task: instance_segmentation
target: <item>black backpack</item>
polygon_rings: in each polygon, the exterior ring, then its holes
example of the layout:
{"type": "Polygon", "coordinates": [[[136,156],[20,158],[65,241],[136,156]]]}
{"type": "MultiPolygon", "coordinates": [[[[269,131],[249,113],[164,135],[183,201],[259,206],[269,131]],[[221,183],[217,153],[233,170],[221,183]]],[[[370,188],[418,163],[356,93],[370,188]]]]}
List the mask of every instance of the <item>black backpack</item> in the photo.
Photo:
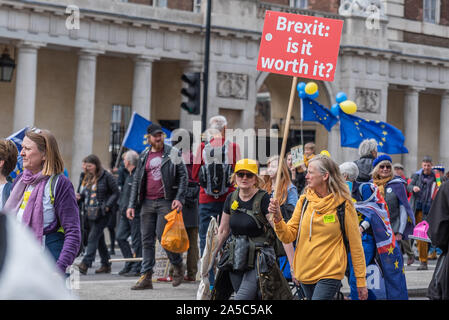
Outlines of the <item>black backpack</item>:
{"type": "MultiPolygon", "coordinates": [[[[261,212],[261,207],[260,209],[262,199],[266,192],[263,190],[259,190],[254,197],[252,210],[248,210],[240,208],[236,210],[231,209],[231,215],[237,211],[243,212],[247,214],[254,219],[258,227],[264,229],[263,235],[252,239],[255,242],[266,242],[272,245],[275,251],[276,257],[286,256],[286,254],[282,243],[277,236],[274,230],[266,218],[261,212]]],[[[231,204],[238,199],[238,194],[239,190],[237,188],[231,195],[231,204]]]]}
{"type": "Polygon", "coordinates": [[[201,166],[199,174],[199,181],[200,185],[204,190],[206,194],[212,196],[217,199],[228,192],[230,185],[230,178],[232,174],[232,164],[228,163],[227,158],[229,142],[227,141],[220,147],[212,147],[210,143],[206,144],[203,151],[203,155],[204,165],[201,166]]]}

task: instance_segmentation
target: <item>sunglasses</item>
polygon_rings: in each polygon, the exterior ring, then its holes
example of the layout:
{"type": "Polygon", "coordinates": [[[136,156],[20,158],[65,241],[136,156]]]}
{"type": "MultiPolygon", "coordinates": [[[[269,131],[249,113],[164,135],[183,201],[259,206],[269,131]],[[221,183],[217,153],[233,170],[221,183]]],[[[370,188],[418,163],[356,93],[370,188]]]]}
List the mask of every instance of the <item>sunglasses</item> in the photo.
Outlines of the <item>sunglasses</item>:
{"type": "Polygon", "coordinates": [[[236,175],[240,178],[242,178],[246,176],[249,180],[250,179],[255,176],[255,174],[248,172],[237,172],[236,175]]]}
{"type": "Polygon", "coordinates": [[[34,133],[39,134],[43,131],[42,130],[36,127],[33,127],[30,129],[29,130],[34,133]]]}
{"type": "Polygon", "coordinates": [[[391,169],[391,166],[389,165],[380,165],[379,168],[382,169],[391,169]]]}

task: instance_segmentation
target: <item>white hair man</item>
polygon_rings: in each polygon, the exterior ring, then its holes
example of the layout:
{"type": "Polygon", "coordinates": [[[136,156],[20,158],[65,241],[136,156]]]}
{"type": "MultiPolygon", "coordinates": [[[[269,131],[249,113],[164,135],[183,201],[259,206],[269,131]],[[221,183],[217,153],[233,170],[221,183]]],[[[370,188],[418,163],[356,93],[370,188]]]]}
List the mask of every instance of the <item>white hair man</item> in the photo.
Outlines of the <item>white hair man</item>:
{"type": "MultiPolygon", "coordinates": [[[[124,153],[123,158],[125,170],[124,171],[124,180],[118,203],[119,207],[119,221],[117,231],[117,241],[124,258],[133,258],[133,252],[137,255],[134,257],[142,257],[142,248],[140,226],[140,209],[135,211],[134,219],[130,220],[126,217],[126,212],[128,205],[131,192],[132,184],[135,173],[139,160],[139,154],[132,150],[130,150],[124,153]],[[127,238],[131,236],[132,245],[130,245],[127,238]]],[[[141,262],[126,262],[124,268],[117,274],[124,276],[140,276],[141,262]]]]}

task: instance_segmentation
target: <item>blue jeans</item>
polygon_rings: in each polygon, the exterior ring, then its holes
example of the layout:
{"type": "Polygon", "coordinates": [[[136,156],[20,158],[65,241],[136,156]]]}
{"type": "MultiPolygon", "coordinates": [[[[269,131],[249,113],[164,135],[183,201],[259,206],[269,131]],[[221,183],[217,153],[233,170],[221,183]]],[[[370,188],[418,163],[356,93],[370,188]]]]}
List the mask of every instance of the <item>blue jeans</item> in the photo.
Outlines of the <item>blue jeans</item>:
{"type": "MultiPolygon", "coordinates": [[[[167,222],[164,217],[173,210],[171,208],[172,201],[161,199],[156,200],[145,200],[140,214],[141,222],[142,252],[143,261],[142,262],[141,273],[152,272],[156,261],[155,256],[155,248],[156,236],[160,243],[165,226],[167,222]]],[[[170,263],[175,266],[181,266],[183,261],[181,254],[175,253],[165,250],[170,263]]]]}
{"type": "Polygon", "coordinates": [[[202,257],[203,253],[206,243],[206,238],[207,232],[211,218],[214,217],[217,219],[217,217],[221,217],[222,211],[223,213],[224,202],[213,202],[209,203],[199,203],[199,227],[200,249],[200,256],[202,257]]]}
{"type": "MultiPolygon", "coordinates": [[[[206,242],[207,231],[212,217],[214,217],[219,220],[223,211],[224,202],[212,202],[208,203],[199,203],[199,227],[200,249],[200,257],[202,257],[206,242]]],[[[214,274],[212,270],[209,273],[209,279],[211,288],[214,284],[214,274]]]]}
{"type": "Polygon", "coordinates": [[[258,296],[258,281],[256,276],[256,272],[255,268],[252,269],[245,272],[229,272],[229,275],[235,294],[234,300],[257,300],[258,296]]]}
{"type": "Polygon", "coordinates": [[[56,232],[45,235],[45,246],[48,250],[54,259],[57,261],[59,257],[63,247],[64,241],[64,237],[65,239],[64,233],[60,232],[56,232]]]}
{"type": "Polygon", "coordinates": [[[306,297],[309,300],[333,300],[341,284],[341,280],[331,279],[320,279],[317,283],[313,284],[301,284],[301,288],[302,287],[306,297]]]}
{"type": "Polygon", "coordinates": [[[104,230],[109,220],[109,215],[105,215],[94,221],[89,220],[89,229],[88,244],[82,261],[87,267],[91,267],[93,262],[95,258],[97,247],[99,252],[102,266],[111,266],[109,261],[110,257],[109,252],[105,243],[104,230]]]}
{"type": "MultiPolygon", "coordinates": [[[[136,256],[134,257],[138,258],[142,257],[142,246],[140,226],[140,215],[137,211],[134,219],[130,220],[126,217],[126,212],[121,212],[118,226],[117,235],[117,241],[124,258],[132,258],[134,252],[136,256]],[[128,238],[131,234],[131,247],[128,241],[128,238]]],[[[135,272],[140,272],[141,266],[141,262],[126,262],[124,267],[135,272]]]]}

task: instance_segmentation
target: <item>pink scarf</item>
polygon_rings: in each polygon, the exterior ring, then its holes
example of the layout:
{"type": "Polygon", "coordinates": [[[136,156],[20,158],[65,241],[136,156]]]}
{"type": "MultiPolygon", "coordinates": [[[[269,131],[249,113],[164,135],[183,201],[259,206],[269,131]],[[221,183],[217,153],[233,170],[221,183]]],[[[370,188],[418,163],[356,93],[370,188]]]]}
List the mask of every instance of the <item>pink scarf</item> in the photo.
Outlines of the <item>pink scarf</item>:
{"type": "Polygon", "coordinates": [[[43,199],[45,186],[50,176],[43,176],[40,172],[34,175],[30,170],[25,169],[22,175],[16,183],[5,205],[4,210],[12,213],[17,214],[23,201],[25,191],[28,186],[32,185],[34,188],[29,198],[23,214],[22,223],[30,227],[40,243],[42,242],[43,234],[43,199]]]}

